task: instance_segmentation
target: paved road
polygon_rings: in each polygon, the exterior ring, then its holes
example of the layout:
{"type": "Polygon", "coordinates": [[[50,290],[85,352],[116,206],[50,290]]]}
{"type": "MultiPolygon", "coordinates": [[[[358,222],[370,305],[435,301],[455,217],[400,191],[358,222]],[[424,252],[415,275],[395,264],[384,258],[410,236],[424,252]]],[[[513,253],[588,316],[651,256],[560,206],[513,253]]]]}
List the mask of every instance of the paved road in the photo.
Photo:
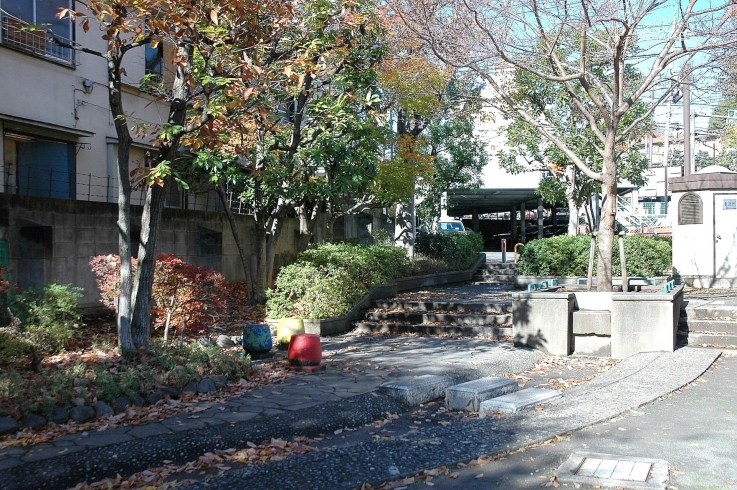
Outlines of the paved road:
{"type": "Polygon", "coordinates": [[[454,479],[439,475],[431,479],[435,489],[442,490],[461,488],[465,490],[486,490],[490,488],[527,489],[539,488],[552,480],[557,467],[573,452],[593,452],[617,455],[637,456],[666,460],[670,467],[669,490],[737,488],[737,390],[734,383],[737,378],[737,356],[722,356],[706,374],[688,386],[658,400],[627,412],[619,417],[570,434],[561,441],[547,445],[539,445],[481,466],[452,467],[460,475],[454,479]]]}

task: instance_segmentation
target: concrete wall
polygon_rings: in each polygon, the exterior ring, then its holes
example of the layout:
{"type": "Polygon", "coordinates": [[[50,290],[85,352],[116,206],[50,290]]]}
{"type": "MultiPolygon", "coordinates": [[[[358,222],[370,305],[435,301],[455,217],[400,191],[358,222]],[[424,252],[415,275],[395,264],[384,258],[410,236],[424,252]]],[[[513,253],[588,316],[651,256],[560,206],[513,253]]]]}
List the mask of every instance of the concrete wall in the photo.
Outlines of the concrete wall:
{"type": "MultiPolygon", "coordinates": [[[[86,289],[81,303],[91,303],[97,301],[99,297],[89,262],[92,256],[114,254],[118,251],[116,226],[117,206],[113,204],[40,198],[0,194],[0,226],[9,245],[9,272],[12,280],[28,287],[49,282],[69,283],[86,289]]],[[[218,268],[229,281],[244,279],[244,274],[227,218],[224,213],[164,209],[162,227],[160,231],[158,252],[173,254],[188,262],[218,268]],[[203,247],[202,237],[214,237],[219,250],[217,259],[211,255],[212,247],[203,247]]],[[[298,223],[296,219],[288,219],[277,246],[276,269],[294,259],[297,248],[298,223]]],[[[238,224],[247,253],[255,260],[252,216],[236,215],[238,224]]],[[[140,226],[141,207],[134,207],[132,224],[140,226]]]]}

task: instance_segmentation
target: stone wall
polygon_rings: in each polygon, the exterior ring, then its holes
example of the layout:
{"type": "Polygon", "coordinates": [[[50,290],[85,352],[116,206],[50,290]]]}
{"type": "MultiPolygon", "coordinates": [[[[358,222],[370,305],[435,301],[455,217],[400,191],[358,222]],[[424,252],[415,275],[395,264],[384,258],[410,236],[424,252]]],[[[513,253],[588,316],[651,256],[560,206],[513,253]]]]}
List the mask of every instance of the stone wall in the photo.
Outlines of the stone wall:
{"type": "MultiPolygon", "coordinates": [[[[38,286],[51,281],[85,288],[82,304],[96,303],[99,297],[89,262],[91,257],[97,255],[117,254],[117,204],[79,201],[0,194],[0,229],[4,233],[0,238],[8,242],[8,272],[12,281],[24,287],[38,286]]],[[[244,279],[243,270],[226,215],[221,213],[164,208],[157,252],[173,254],[188,262],[215,268],[222,272],[229,281],[244,279]]],[[[296,256],[298,227],[297,219],[288,219],[279,240],[275,262],[276,270],[296,256]]],[[[252,216],[237,214],[236,218],[247,253],[255,260],[252,216]]],[[[141,207],[133,206],[132,211],[132,236],[135,251],[140,230],[141,207]]]]}

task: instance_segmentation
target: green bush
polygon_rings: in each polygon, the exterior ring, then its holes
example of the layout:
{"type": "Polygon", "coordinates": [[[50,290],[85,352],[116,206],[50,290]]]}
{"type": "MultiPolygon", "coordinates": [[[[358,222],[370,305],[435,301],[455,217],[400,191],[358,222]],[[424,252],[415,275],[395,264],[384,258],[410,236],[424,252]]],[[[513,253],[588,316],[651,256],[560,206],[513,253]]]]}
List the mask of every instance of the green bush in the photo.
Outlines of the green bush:
{"type": "Polygon", "coordinates": [[[0,361],[7,361],[11,359],[30,355],[33,370],[37,370],[43,356],[60,352],[64,350],[67,342],[71,339],[82,322],[81,316],[77,310],[77,301],[82,295],[82,289],[69,285],[49,284],[39,290],[30,290],[17,294],[13,293],[10,302],[10,309],[14,317],[8,326],[0,329],[0,361]]]}
{"type": "Polygon", "coordinates": [[[281,269],[277,278],[274,289],[268,292],[267,315],[272,318],[281,318],[291,316],[314,319],[341,316],[351,309],[356,303],[370,288],[405,274],[410,265],[404,249],[385,245],[373,245],[365,246],[342,243],[340,244],[322,244],[313,246],[298,256],[295,262],[281,269]]]}
{"type": "Polygon", "coordinates": [[[454,233],[424,232],[418,232],[415,247],[415,253],[430,259],[438,259],[447,263],[451,270],[457,270],[469,268],[476,259],[483,248],[483,238],[481,234],[473,232],[459,233],[454,233]]]}
{"type": "MultiPolygon", "coordinates": [[[[559,236],[531,241],[522,247],[517,269],[519,275],[548,276],[585,276],[587,272],[590,246],[590,237],[586,235],[559,236]]],[[[672,248],[670,239],[637,235],[624,237],[626,263],[628,276],[655,276],[664,274],[672,265],[672,248]]],[[[613,260],[613,275],[621,274],[618,242],[615,238],[613,260]]],[[[594,264],[594,274],[596,274],[596,264],[594,264]]]]}

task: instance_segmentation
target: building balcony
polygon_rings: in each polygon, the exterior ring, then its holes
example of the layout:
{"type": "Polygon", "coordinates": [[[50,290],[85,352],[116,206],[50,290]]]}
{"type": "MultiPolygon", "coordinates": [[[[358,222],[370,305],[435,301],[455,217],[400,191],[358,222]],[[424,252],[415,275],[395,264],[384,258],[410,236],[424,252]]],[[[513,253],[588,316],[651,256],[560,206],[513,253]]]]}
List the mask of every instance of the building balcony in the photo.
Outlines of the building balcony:
{"type": "Polygon", "coordinates": [[[0,43],[4,46],[73,68],[75,67],[75,50],[69,47],[63,47],[74,45],[74,41],[54,34],[51,30],[45,30],[10,15],[0,9],[0,43]]]}

